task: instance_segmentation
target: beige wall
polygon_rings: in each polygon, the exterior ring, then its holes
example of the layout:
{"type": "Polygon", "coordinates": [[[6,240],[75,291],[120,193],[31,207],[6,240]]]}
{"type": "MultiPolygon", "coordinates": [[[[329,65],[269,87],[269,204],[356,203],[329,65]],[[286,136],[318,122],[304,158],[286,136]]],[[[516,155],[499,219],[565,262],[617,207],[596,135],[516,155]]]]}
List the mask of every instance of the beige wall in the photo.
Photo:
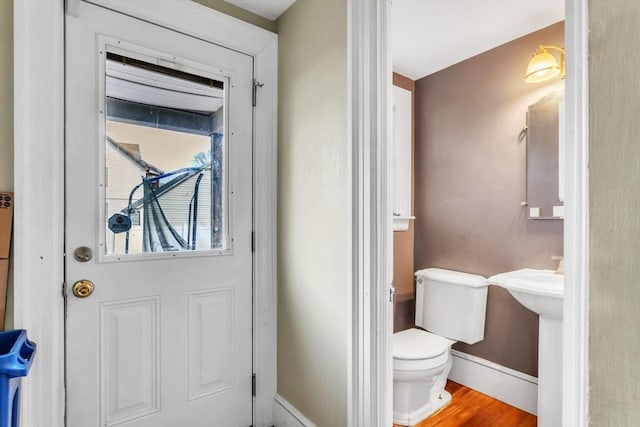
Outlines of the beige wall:
{"type": "MultiPolygon", "coordinates": [[[[529,220],[520,203],[526,199],[526,142],[517,139],[525,123],[528,106],[562,86],[564,82],[557,80],[549,84],[533,85],[524,82],[524,74],[528,61],[538,45],[565,45],[563,24],[559,23],[503,45],[416,81],[415,214],[415,269],[438,267],[489,276],[522,268],[556,268],[550,255],[563,255],[563,222],[559,220],[529,220]]],[[[537,376],[538,316],[521,305],[504,289],[492,286],[489,290],[484,340],[472,346],[462,343],[455,344],[457,349],[531,375],[537,376]]]]}
{"type": "Polygon", "coordinates": [[[201,4],[238,19],[252,24],[272,32],[275,32],[275,21],[273,21],[243,9],[230,3],[228,3],[223,0],[192,0],[201,4]]]}
{"type": "Polygon", "coordinates": [[[638,357],[640,352],[640,222],[640,88],[638,83],[640,74],[640,53],[636,47],[640,38],[640,1],[590,0],[589,5],[589,151],[590,268],[589,301],[590,425],[597,427],[620,427],[640,425],[640,379],[638,357]]]}
{"type": "Polygon", "coordinates": [[[13,2],[10,0],[0,0],[0,191],[13,191],[13,2]]]}
{"type": "MultiPolygon", "coordinates": [[[[14,186],[13,175],[13,0],[0,0],[0,191],[13,191],[14,186]]],[[[13,328],[13,306],[12,302],[13,296],[12,287],[10,282],[7,299],[8,303],[7,308],[5,329],[13,328]]]]}
{"type": "Polygon", "coordinates": [[[279,40],[279,75],[278,242],[279,248],[278,281],[278,393],[320,427],[347,426],[347,383],[348,297],[350,292],[348,183],[347,166],[347,39],[346,0],[298,0],[276,23],[279,40]]]}

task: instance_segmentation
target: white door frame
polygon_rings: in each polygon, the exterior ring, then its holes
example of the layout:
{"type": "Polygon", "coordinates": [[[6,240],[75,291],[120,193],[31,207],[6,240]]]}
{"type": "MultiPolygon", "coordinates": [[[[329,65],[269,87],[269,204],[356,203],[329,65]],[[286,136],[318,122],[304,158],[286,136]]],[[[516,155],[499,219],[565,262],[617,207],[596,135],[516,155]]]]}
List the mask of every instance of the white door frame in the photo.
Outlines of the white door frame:
{"type": "MultiPolygon", "coordinates": [[[[391,70],[389,58],[389,0],[375,2],[349,1],[349,33],[348,50],[350,81],[349,103],[349,124],[352,143],[353,281],[350,348],[349,409],[349,425],[355,427],[391,425],[392,385],[389,378],[392,366],[389,326],[394,320],[387,310],[386,299],[388,290],[391,256],[389,235],[391,215],[387,205],[390,193],[388,167],[381,159],[389,150],[387,139],[388,104],[382,99],[389,90],[391,70]]],[[[564,229],[565,281],[563,357],[563,425],[569,427],[588,426],[588,74],[588,0],[566,0],[565,40],[567,55],[566,103],[567,129],[565,171],[566,191],[564,229]]]]}
{"type": "Polygon", "coordinates": [[[563,425],[569,427],[588,426],[589,394],[588,335],[589,331],[588,305],[589,281],[589,185],[588,162],[589,150],[588,69],[588,0],[566,0],[565,40],[567,56],[566,101],[566,112],[567,122],[565,154],[565,210],[564,229],[565,285],[563,345],[563,425]]]}
{"type": "Polygon", "coordinates": [[[348,2],[348,131],[350,143],[352,234],[352,262],[351,325],[349,343],[348,416],[349,427],[391,426],[392,422],[392,349],[391,344],[393,321],[392,305],[390,301],[393,276],[391,172],[391,144],[387,144],[391,136],[391,87],[392,79],[389,46],[389,16],[390,0],[381,1],[353,0],[348,2]]]}
{"type": "MultiPolygon", "coordinates": [[[[63,0],[52,1],[22,0],[14,3],[14,132],[15,192],[16,198],[14,228],[14,302],[16,327],[27,329],[30,337],[38,343],[38,352],[29,377],[23,381],[21,420],[24,427],[63,427],[65,423],[64,352],[64,302],[62,295],[64,272],[64,26],[65,4],[63,0]]],[[[273,425],[273,401],[276,391],[276,213],[277,35],[187,0],[138,0],[134,2],[118,0],[90,0],[90,2],[253,56],[255,79],[264,84],[259,90],[254,115],[254,228],[256,234],[254,265],[254,368],[257,378],[257,396],[254,400],[254,426],[267,427],[273,425]]],[[[71,14],[77,13],[77,0],[67,0],[66,10],[71,14]]]]}

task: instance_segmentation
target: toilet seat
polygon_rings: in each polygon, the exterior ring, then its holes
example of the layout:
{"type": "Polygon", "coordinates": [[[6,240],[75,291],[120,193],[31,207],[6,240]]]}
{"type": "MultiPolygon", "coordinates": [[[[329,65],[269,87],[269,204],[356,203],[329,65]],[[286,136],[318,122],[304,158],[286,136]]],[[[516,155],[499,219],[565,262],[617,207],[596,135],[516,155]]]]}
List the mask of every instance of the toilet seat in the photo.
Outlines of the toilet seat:
{"type": "Polygon", "coordinates": [[[394,370],[407,371],[419,371],[432,369],[440,367],[446,364],[450,357],[450,347],[455,342],[426,331],[413,328],[393,334],[393,359],[394,370]]]}

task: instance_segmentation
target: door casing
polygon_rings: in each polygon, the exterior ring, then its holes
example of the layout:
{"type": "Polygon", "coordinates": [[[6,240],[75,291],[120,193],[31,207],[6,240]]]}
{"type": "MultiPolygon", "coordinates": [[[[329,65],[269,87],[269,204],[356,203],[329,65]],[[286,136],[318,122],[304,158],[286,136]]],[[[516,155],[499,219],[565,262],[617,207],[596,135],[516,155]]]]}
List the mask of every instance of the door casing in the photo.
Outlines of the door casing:
{"type": "MultiPolygon", "coordinates": [[[[385,98],[390,99],[391,76],[390,29],[391,0],[377,2],[348,1],[349,113],[348,121],[352,151],[351,179],[352,183],[352,305],[350,338],[348,407],[350,427],[365,427],[371,425],[391,425],[392,406],[392,344],[390,328],[393,319],[388,308],[389,270],[392,257],[391,242],[388,237],[392,214],[387,203],[390,194],[388,166],[379,158],[390,150],[387,143],[390,115],[385,98]]],[[[588,294],[589,278],[588,229],[589,223],[588,200],[589,191],[588,156],[588,0],[565,0],[565,43],[567,54],[566,97],[566,133],[565,181],[566,189],[564,228],[566,289],[564,303],[563,364],[563,426],[580,427],[588,426],[588,371],[588,294]]]]}
{"type": "MultiPolygon", "coordinates": [[[[27,329],[30,337],[38,343],[38,353],[30,375],[23,383],[21,419],[22,425],[32,427],[61,427],[65,426],[64,301],[62,294],[64,282],[64,14],[76,14],[79,0],[50,2],[18,2],[14,5],[15,93],[15,139],[20,142],[15,149],[15,193],[20,200],[15,206],[14,285],[15,326],[27,329]],[[38,116],[37,127],[30,121],[38,116]]],[[[253,112],[254,130],[254,220],[255,242],[254,267],[254,331],[253,354],[256,377],[256,397],[254,401],[254,426],[272,426],[273,401],[276,391],[276,153],[277,35],[188,0],[143,0],[132,2],[113,0],[90,0],[90,2],[254,57],[254,78],[263,85],[258,89],[256,106],[253,112]]]]}

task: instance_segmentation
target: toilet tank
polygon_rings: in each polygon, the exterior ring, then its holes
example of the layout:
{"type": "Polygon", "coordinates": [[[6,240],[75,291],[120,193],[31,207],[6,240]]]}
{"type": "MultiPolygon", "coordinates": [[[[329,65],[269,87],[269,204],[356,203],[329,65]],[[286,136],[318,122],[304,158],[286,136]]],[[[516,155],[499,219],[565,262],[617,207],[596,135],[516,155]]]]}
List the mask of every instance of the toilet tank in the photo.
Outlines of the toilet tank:
{"type": "Polygon", "coordinates": [[[416,325],[438,335],[454,340],[472,344],[483,340],[484,332],[488,282],[483,276],[436,268],[427,268],[414,273],[417,279],[416,290],[416,304],[415,321],[416,325]]]}

